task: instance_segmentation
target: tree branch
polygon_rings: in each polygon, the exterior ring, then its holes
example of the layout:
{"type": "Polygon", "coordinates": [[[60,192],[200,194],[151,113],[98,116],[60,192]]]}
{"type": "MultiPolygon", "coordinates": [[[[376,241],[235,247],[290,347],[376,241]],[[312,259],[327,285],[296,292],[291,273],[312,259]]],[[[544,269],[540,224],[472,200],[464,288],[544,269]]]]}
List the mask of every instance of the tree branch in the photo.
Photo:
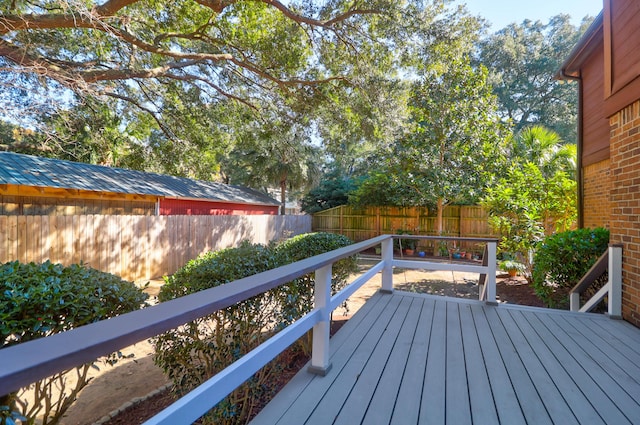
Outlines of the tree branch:
{"type": "Polygon", "coordinates": [[[189,74],[182,76],[177,75],[173,74],[165,74],[164,77],[177,80],[185,81],[189,82],[198,81],[205,84],[209,86],[224,96],[237,101],[245,105],[254,110],[259,110],[256,106],[244,99],[230,93],[224,90],[219,86],[208,80],[189,74]]]}
{"type": "Polygon", "coordinates": [[[171,140],[176,140],[175,134],[164,123],[156,114],[156,112],[146,107],[139,103],[136,99],[113,92],[104,91],[99,94],[106,96],[125,101],[133,105],[143,111],[147,113],[155,120],[159,127],[166,136],[171,140]]]}
{"type": "Polygon", "coordinates": [[[278,0],[255,0],[272,6],[276,8],[288,18],[296,22],[303,23],[313,26],[326,28],[334,25],[335,24],[346,20],[353,16],[359,15],[380,13],[380,10],[370,9],[353,9],[327,20],[319,20],[307,17],[297,14],[290,9],[278,0]]]}

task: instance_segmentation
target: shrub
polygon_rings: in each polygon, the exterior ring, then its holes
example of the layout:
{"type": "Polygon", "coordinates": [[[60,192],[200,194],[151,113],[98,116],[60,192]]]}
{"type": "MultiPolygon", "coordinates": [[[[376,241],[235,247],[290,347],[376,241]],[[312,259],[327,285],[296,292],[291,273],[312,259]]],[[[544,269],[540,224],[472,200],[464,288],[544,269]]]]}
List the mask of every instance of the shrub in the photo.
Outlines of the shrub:
{"type": "Polygon", "coordinates": [[[602,228],[594,229],[581,229],[559,233],[545,238],[544,242],[539,246],[534,258],[533,286],[536,293],[547,306],[557,308],[566,308],[568,304],[568,293],[579,281],[595,262],[607,249],[609,238],[609,231],[602,228]]]}
{"type": "MultiPolygon", "coordinates": [[[[345,236],[331,233],[319,232],[299,235],[282,242],[274,248],[280,264],[287,264],[350,245],[352,241],[345,236]]],[[[312,310],[313,304],[315,278],[314,273],[310,273],[279,287],[283,323],[288,324],[312,310]]],[[[332,265],[332,296],[347,285],[347,277],[357,269],[357,259],[355,255],[338,261],[332,265]]],[[[308,353],[308,348],[303,345],[303,349],[308,353]]]]}
{"type": "MultiPolygon", "coordinates": [[[[142,306],[148,296],[132,283],[123,280],[116,276],[81,265],[72,265],[67,267],[49,262],[24,264],[16,261],[0,265],[0,324],[1,348],[51,335],[138,309],[142,306]]],[[[44,415],[43,424],[56,424],[76,397],[77,393],[88,383],[87,373],[92,364],[87,364],[70,371],[60,373],[45,379],[15,393],[0,397],[0,404],[22,412],[29,418],[28,423],[33,423],[37,415],[44,415]],[[78,383],[72,388],[66,389],[66,375],[71,372],[77,373],[78,383]],[[34,390],[36,403],[31,407],[23,397],[28,389],[34,390]],[[54,400],[50,390],[55,387],[62,389],[59,399],[54,400]]]]}
{"type": "MultiPolygon", "coordinates": [[[[263,342],[274,331],[276,318],[272,307],[274,302],[272,293],[267,292],[189,323],[155,338],[155,361],[173,381],[175,391],[180,395],[187,393],[263,342]]],[[[217,286],[279,266],[271,249],[266,246],[244,242],[237,248],[230,248],[215,252],[206,253],[191,261],[172,276],[165,278],[166,282],[159,294],[159,301],[165,301],[217,286]]],[[[217,423],[232,423],[248,417],[262,391],[271,391],[268,385],[276,369],[264,368],[244,385],[238,388],[209,413],[207,420],[217,423]]]]}
{"type": "MultiPolygon", "coordinates": [[[[185,394],[247,353],[283,327],[313,309],[313,274],[311,274],[192,322],[155,338],[155,361],[173,381],[175,391],[180,395],[185,394]]],[[[159,294],[159,301],[165,301],[223,284],[347,245],[352,242],[343,236],[319,233],[298,236],[284,242],[267,246],[245,242],[238,247],[204,254],[190,262],[172,276],[164,278],[166,282],[159,294]]],[[[276,359],[261,370],[212,409],[202,421],[206,423],[226,424],[245,423],[259,406],[265,395],[275,392],[276,376],[284,365],[276,359]]],[[[333,283],[334,290],[344,286],[348,275],[355,265],[355,259],[346,259],[334,264],[333,283]]]]}

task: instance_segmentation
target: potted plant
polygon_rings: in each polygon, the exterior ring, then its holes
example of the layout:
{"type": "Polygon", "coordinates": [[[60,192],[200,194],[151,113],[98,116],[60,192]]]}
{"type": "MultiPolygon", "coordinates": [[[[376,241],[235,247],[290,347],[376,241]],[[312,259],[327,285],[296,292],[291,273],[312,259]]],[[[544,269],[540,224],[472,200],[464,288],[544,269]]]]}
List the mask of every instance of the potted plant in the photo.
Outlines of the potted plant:
{"type": "Polygon", "coordinates": [[[438,243],[438,254],[443,257],[448,257],[450,254],[449,249],[446,242],[442,241],[438,243]]]}
{"type": "MultiPolygon", "coordinates": [[[[394,248],[401,250],[407,255],[413,255],[416,248],[417,240],[413,239],[408,239],[398,238],[394,240],[394,248]]],[[[411,235],[411,231],[397,230],[397,235],[411,235]]]]}
{"type": "Polygon", "coordinates": [[[521,273],[525,272],[525,266],[524,264],[512,259],[506,259],[500,261],[498,265],[499,269],[508,273],[512,277],[514,277],[521,273]]]}
{"type": "Polygon", "coordinates": [[[404,253],[407,255],[413,255],[415,251],[416,245],[416,240],[412,239],[402,239],[401,244],[402,245],[404,249],[404,253]]]}

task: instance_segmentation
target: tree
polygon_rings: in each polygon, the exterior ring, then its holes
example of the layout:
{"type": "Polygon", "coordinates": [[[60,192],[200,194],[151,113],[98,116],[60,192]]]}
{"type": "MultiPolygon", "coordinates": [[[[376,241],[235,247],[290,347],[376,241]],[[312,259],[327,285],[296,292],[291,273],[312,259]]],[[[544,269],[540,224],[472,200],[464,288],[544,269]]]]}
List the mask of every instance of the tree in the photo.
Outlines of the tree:
{"type": "Polygon", "coordinates": [[[431,39],[418,53],[419,62],[414,64],[418,79],[412,84],[407,104],[409,115],[404,131],[388,148],[377,152],[377,159],[362,183],[349,199],[351,203],[435,207],[437,211],[437,233],[442,234],[442,218],[444,207],[453,202],[473,202],[479,198],[490,181],[494,166],[500,166],[501,147],[505,138],[504,129],[496,112],[495,100],[487,83],[487,70],[481,66],[471,66],[470,54],[480,26],[479,22],[460,11],[444,18],[446,23],[438,34],[431,34],[431,39]]]}
{"type": "Polygon", "coordinates": [[[575,179],[577,163],[577,150],[575,144],[565,144],[557,133],[540,125],[527,126],[517,133],[511,145],[509,154],[511,162],[529,162],[535,164],[540,170],[544,178],[551,178],[556,172],[561,171],[575,179]]]}
{"type": "Polygon", "coordinates": [[[451,50],[442,55],[446,60],[437,63],[414,86],[410,104],[413,127],[410,133],[398,140],[393,149],[394,167],[404,181],[404,186],[413,188],[415,205],[424,205],[427,200],[437,208],[437,231],[440,235],[443,229],[442,218],[444,207],[453,202],[474,201],[481,195],[490,175],[491,165],[496,165],[502,136],[500,123],[495,110],[495,101],[486,82],[486,70],[481,67],[477,70],[470,66],[468,55],[462,54],[451,57],[451,50]]]}
{"type": "Polygon", "coordinates": [[[537,245],[544,237],[558,231],[568,230],[575,221],[577,214],[576,191],[576,182],[562,171],[558,171],[551,176],[545,177],[538,165],[528,161],[517,163],[511,165],[506,176],[502,178],[493,186],[488,189],[482,203],[489,211],[490,225],[502,235],[500,246],[502,252],[515,257],[527,267],[527,279],[531,278],[533,265],[531,257],[537,245]]]}
{"type": "Polygon", "coordinates": [[[400,25],[410,26],[417,11],[436,8],[374,0],[317,2],[313,1],[285,2],[266,0],[207,0],[166,2],[131,0],[108,0],[101,3],[76,0],[38,1],[0,1],[0,83],[5,89],[2,100],[7,107],[4,113],[20,121],[20,111],[50,112],[52,105],[68,107],[71,93],[81,97],[111,98],[129,104],[153,117],[158,127],[171,141],[179,137],[165,121],[171,104],[187,93],[196,93],[204,106],[225,99],[232,99],[254,110],[261,109],[274,98],[290,99],[290,103],[309,108],[326,94],[325,88],[335,91],[357,87],[360,70],[382,64],[387,68],[394,63],[384,57],[393,55],[393,48],[401,39],[400,25]]]}
{"type": "Polygon", "coordinates": [[[554,76],[575,45],[581,33],[586,29],[592,18],[586,16],[580,28],[572,26],[569,15],[559,15],[551,18],[547,24],[537,21],[526,20],[519,24],[511,24],[480,41],[477,61],[489,69],[489,80],[499,101],[499,109],[502,116],[512,121],[516,132],[532,124],[541,124],[558,133],[562,139],[569,143],[576,142],[577,91],[574,85],[560,83],[554,76]]]}
{"type": "Polygon", "coordinates": [[[288,190],[296,190],[310,187],[317,182],[320,171],[320,157],[318,149],[310,143],[304,124],[304,120],[301,116],[297,122],[276,121],[278,117],[274,117],[269,127],[259,126],[253,131],[246,131],[245,134],[250,138],[234,149],[230,156],[230,161],[224,168],[231,183],[247,185],[258,188],[278,187],[280,194],[281,214],[285,214],[285,208],[288,190]]]}
{"type": "Polygon", "coordinates": [[[301,200],[301,210],[309,214],[312,214],[321,211],[339,206],[348,204],[349,194],[354,190],[355,186],[353,179],[345,176],[336,168],[325,174],[317,186],[311,189],[301,200]]]}
{"type": "MultiPolygon", "coordinates": [[[[246,128],[257,122],[268,131],[270,117],[305,116],[315,138],[322,139],[330,156],[354,170],[379,143],[389,143],[404,121],[406,85],[399,82],[415,64],[417,50],[445,33],[449,22],[439,18],[446,8],[441,0],[397,2],[382,0],[336,1],[206,0],[169,2],[130,0],[108,0],[101,2],[73,0],[0,1],[0,101],[4,107],[0,117],[35,131],[54,156],[60,146],[79,148],[64,153],[79,160],[100,143],[105,132],[92,124],[79,143],[61,144],[60,128],[83,128],[74,117],[92,116],[99,107],[88,113],[85,106],[105,103],[119,122],[105,133],[112,134],[127,129],[117,140],[118,159],[112,164],[197,178],[226,180],[232,172],[225,168],[229,152],[245,152],[246,128]]],[[[113,117],[101,116],[97,122],[110,122],[113,117]]],[[[101,154],[91,157],[105,163],[101,154]]]]}

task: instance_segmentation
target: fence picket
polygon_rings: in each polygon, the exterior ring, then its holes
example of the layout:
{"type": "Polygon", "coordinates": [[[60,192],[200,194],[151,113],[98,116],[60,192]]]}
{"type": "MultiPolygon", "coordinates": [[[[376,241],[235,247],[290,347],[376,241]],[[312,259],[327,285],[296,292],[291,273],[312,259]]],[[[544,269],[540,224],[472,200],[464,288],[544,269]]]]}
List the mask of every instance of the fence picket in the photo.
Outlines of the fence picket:
{"type": "MultiPolygon", "coordinates": [[[[357,209],[350,206],[340,206],[313,214],[312,227],[314,231],[323,231],[343,234],[356,242],[368,239],[383,234],[407,232],[417,235],[423,235],[432,236],[436,235],[436,215],[429,215],[428,208],[414,207],[369,207],[357,209]]],[[[443,213],[443,235],[459,237],[497,237],[496,233],[489,227],[487,211],[480,206],[461,206],[451,205],[446,207],[443,213]]]]}
{"type": "Polygon", "coordinates": [[[67,265],[83,261],[94,268],[116,274],[128,280],[146,280],[172,273],[191,259],[204,252],[234,245],[247,239],[255,243],[266,243],[270,240],[311,231],[311,218],[307,216],[158,216],[94,215],[72,216],[0,216],[0,263],[18,260],[42,262],[48,259],[67,265]]]}

